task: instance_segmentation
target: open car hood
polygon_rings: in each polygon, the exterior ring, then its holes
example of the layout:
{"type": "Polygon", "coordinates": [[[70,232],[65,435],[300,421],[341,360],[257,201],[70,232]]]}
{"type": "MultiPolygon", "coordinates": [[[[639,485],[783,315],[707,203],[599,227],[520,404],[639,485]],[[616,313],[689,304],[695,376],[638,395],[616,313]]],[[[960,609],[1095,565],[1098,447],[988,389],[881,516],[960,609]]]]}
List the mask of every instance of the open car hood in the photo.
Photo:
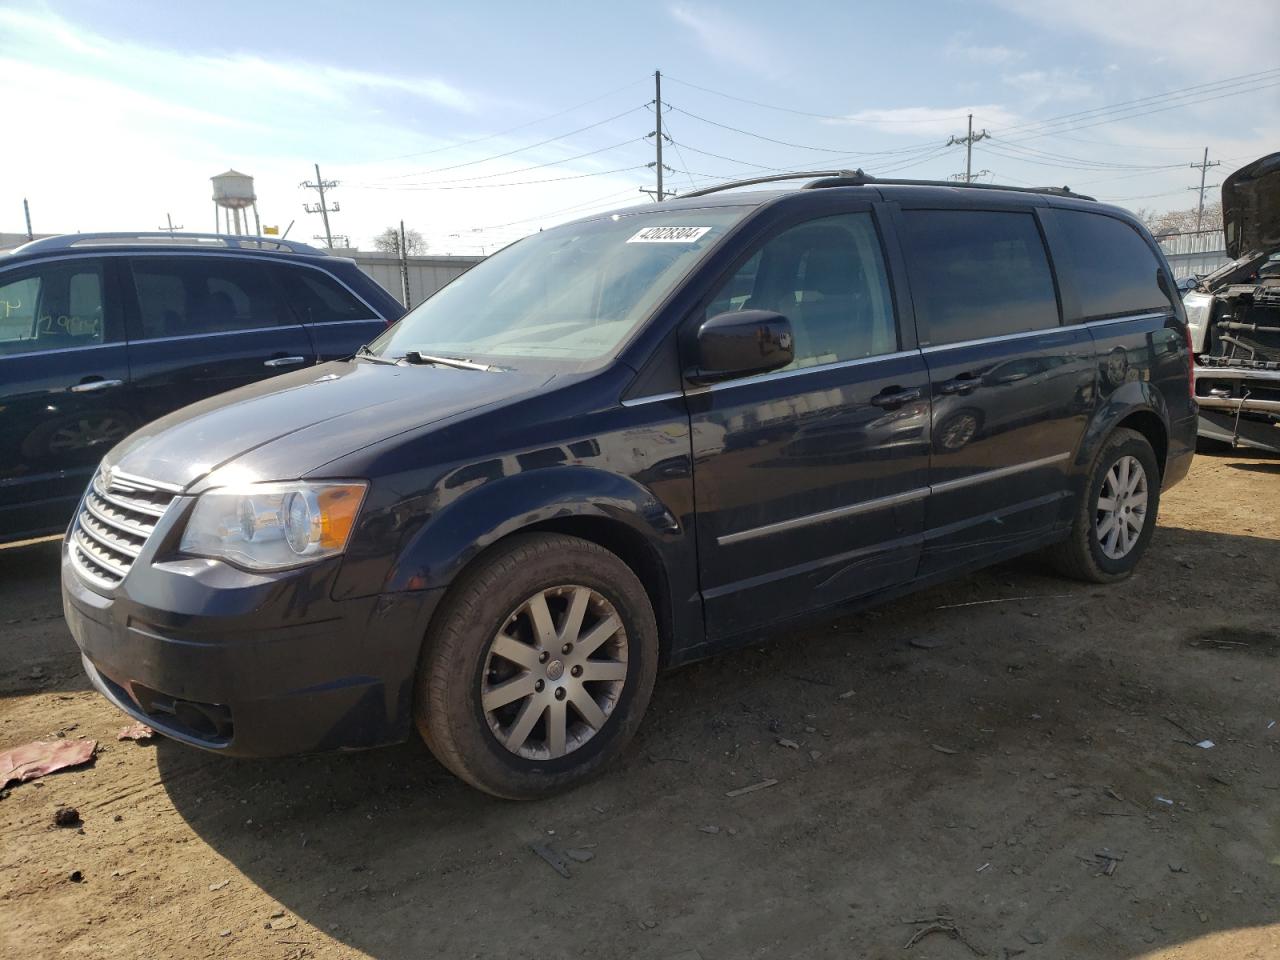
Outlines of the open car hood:
{"type": "Polygon", "coordinates": [[[1234,260],[1253,255],[1268,255],[1280,249],[1280,151],[1260,158],[1232,173],[1223,183],[1221,192],[1226,250],[1234,260]]]}

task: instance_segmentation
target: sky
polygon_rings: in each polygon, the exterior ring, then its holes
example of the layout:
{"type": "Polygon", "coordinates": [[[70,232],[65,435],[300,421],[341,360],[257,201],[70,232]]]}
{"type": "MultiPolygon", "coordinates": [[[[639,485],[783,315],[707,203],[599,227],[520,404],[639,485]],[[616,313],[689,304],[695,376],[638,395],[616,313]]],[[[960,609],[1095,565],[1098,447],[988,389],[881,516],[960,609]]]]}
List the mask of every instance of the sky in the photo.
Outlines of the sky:
{"type": "Polygon", "coordinates": [[[1237,0],[1217,19],[1212,6],[1189,0],[917,0],[913,2],[566,2],[238,2],[198,5],[187,0],[0,0],[0,232],[21,232],[25,197],[36,233],[157,229],[168,221],[202,233],[215,229],[209,177],[231,168],[254,176],[261,220],[310,243],[323,225],[302,206],[319,198],[299,184],[321,174],[337,182],[332,230],[368,250],[376,233],[402,219],[438,254],[483,254],[532,231],[589,213],[653,201],[640,188],[654,188],[654,70],[663,72],[665,187],[676,191],[784,170],[861,168],[874,175],[942,179],[963,173],[965,123],[990,135],[974,143],[972,171],[984,180],[1019,185],[1063,185],[1131,208],[1174,209],[1194,206],[1204,148],[1209,148],[1208,183],[1280,146],[1280,2],[1237,0]]]}

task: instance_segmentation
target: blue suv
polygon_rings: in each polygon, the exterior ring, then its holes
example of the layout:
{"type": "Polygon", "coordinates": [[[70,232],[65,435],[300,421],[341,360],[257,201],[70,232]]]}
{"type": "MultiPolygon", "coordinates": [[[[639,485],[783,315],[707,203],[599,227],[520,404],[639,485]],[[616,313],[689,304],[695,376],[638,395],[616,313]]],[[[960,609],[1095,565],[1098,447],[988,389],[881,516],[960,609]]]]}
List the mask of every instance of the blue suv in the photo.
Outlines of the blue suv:
{"type": "Polygon", "coordinates": [[[98,461],[111,447],[138,428],[180,407],[288,370],[351,355],[404,312],[399,303],[351,262],[303,244],[267,238],[164,233],[160,234],[74,234],[33,241],[0,258],[0,543],[63,531],[98,461]]]}

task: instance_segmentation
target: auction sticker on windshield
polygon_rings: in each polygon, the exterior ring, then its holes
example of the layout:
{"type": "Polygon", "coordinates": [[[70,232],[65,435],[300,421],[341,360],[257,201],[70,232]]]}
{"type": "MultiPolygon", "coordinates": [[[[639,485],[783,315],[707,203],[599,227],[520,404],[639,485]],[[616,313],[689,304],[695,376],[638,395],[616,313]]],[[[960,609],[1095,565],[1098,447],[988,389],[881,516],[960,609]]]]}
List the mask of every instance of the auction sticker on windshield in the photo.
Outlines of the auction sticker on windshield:
{"type": "Polygon", "coordinates": [[[674,226],[655,226],[641,229],[625,242],[630,243],[694,243],[710,231],[712,227],[674,226]]]}

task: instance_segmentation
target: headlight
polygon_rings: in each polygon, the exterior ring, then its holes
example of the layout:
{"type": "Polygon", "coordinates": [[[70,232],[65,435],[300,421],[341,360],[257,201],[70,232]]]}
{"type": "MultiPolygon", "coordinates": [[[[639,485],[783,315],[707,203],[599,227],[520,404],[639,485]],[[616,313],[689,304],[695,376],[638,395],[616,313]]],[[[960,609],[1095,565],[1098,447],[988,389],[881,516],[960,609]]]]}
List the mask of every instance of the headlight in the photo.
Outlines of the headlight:
{"type": "Polygon", "coordinates": [[[243,567],[258,570],[284,569],[343,553],[367,488],[365,483],[337,482],[290,482],[253,484],[213,489],[201,495],[183,533],[180,548],[186,554],[224,559],[243,567]]]}
{"type": "Polygon", "coordinates": [[[1190,332],[1193,352],[1200,353],[1204,351],[1205,345],[1205,335],[1212,312],[1213,305],[1215,299],[1213,295],[1197,291],[1190,291],[1183,297],[1183,303],[1190,332]]]}

